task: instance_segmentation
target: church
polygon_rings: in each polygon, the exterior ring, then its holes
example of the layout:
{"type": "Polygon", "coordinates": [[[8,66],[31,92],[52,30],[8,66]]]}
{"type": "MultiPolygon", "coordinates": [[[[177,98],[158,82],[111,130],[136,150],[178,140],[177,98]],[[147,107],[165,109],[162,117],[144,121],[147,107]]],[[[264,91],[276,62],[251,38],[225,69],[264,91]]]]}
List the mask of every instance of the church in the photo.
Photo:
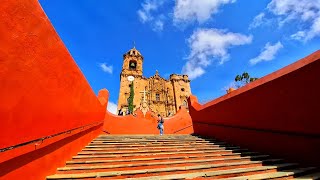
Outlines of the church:
{"type": "Polygon", "coordinates": [[[134,111],[138,109],[145,110],[151,110],[153,113],[160,114],[164,117],[172,116],[178,111],[181,106],[188,108],[187,99],[191,94],[190,81],[186,75],[171,74],[168,80],[159,75],[157,70],[154,75],[148,78],[143,75],[143,64],[144,58],[140,52],[134,47],[123,55],[123,63],[122,70],[120,74],[120,87],[118,103],[118,111],[127,112],[128,108],[128,99],[130,95],[130,87],[133,83],[134,91],[134,97],[133,101],[134,111]]]}

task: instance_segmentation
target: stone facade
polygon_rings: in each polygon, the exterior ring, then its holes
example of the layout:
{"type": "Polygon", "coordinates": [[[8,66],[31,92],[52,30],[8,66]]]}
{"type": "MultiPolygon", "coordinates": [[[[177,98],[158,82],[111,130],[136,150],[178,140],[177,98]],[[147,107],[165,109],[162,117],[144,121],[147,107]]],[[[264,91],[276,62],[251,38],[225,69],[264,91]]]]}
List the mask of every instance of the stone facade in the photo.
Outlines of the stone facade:
{"type": "Polygon", "coordinates": [[[140,52],[135,48],[133,48],[123,55],[123,63],[122,70],[120,74],[120,87],[118,103],[118,110],[122,110],[122,112],[126,112],[128,108],[128,99],[130,95],[130,89],[131,83],[128,79],[129,75],[134,77],[133,86],[134,84],[134,110],[143,108],[145,109],[149,109],[155,113],[160,114],[165,117],[173,115],[179,110],[180,106],[185,106],[187,109],[187,99],[191,94],[190,81],[187,75],[183,75],[171,74],[169,80],[162,78],[159,74],[157,70],[154,75],[149,78],[143,77],[143,61],[144,59],[140,52]]]}

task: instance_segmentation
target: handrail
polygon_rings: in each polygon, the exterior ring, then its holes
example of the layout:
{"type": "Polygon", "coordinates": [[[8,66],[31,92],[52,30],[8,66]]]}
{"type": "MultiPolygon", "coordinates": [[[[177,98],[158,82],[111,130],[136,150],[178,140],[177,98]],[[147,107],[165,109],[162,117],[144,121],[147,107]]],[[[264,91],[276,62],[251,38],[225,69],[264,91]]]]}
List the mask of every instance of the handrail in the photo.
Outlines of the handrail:
{"type": "Polygon", "coordinates": [[[188,128],[194,125],[192,124],[188,126],[180,129],[178,130],[173,132],[173,134],[174,134],[188,128]]]}
{"type": "Polygon", "coordinates": [[[41,144],[44,140],[48,139],[64,134],[69,134],[73,131],[80,129],[85,129],[83,128],[93,125],[97,124],[95,125],[102,124],[103,122],[102,120],[101,122],[97,122],[85,125],[77,128],[71,129],[66,131],[51,135],[42,137],[43,138],[40,138],[26,142],[15,145],[0,149],[0,153],[3,152],[14,149],[31,144],[33,144],[33,143],[41,141],[41,144]]]}

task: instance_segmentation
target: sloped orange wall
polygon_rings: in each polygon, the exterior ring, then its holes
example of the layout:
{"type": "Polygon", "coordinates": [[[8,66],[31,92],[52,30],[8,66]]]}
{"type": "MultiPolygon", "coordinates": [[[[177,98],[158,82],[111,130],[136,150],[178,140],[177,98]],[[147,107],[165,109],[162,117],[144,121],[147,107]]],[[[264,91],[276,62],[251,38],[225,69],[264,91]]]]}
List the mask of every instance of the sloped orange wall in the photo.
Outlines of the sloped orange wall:
{"type": "Polygon", "coordinates": [[[213,136],[222,140],[245,147],[247,147],[253,151],[258,151],[307,164],[320,166],[319,160],[315,157],[319,157],[320,147],[320,121],[319,105],[320,95],[319,91],[320,87],[320,51],[318,51],[286,67],[264,77],[241,88],[203,105],[198,104],[195,97],[189,97],[190,113],[193,121],[195,134],[209,136],[213,136]]]}
{"type": "Polygon", "coordinates": [[[103,120],[105,110],[97,98],[83,75],[46,16],[37,0],[2,0],[0,8],[0,87],[0,115],[1,119],[0,134],[0,149],[6,147],[29,141],[35,139],[64,131],[87,124],[103,120]]]}
{"type": "Polygon", "coordinates": [[[0,7],[0,104],[0,149],[31,141],[42,137],[49,136],[86,125],[91,125],[86,127],[42,141],[26,145],[0,153],[0,179],[45,179],[46,175],[53,174],[58,166],[63,166],[66,160],[69,159],[100,133],[106,109],[106,102],[99,101],[87,81],[54,29],[37,0],[2,0],[0,7]]]}

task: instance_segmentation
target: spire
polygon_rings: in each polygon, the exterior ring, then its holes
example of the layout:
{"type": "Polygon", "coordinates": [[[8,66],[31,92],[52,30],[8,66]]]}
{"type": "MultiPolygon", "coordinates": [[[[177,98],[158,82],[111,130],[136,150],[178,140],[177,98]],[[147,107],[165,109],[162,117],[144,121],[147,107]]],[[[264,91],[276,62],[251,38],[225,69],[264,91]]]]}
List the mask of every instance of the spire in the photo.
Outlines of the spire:
{"type": "Polygon", "coordinates": [[[135,41],[133,41],[133,49],[135,49],[135,41]]]}

